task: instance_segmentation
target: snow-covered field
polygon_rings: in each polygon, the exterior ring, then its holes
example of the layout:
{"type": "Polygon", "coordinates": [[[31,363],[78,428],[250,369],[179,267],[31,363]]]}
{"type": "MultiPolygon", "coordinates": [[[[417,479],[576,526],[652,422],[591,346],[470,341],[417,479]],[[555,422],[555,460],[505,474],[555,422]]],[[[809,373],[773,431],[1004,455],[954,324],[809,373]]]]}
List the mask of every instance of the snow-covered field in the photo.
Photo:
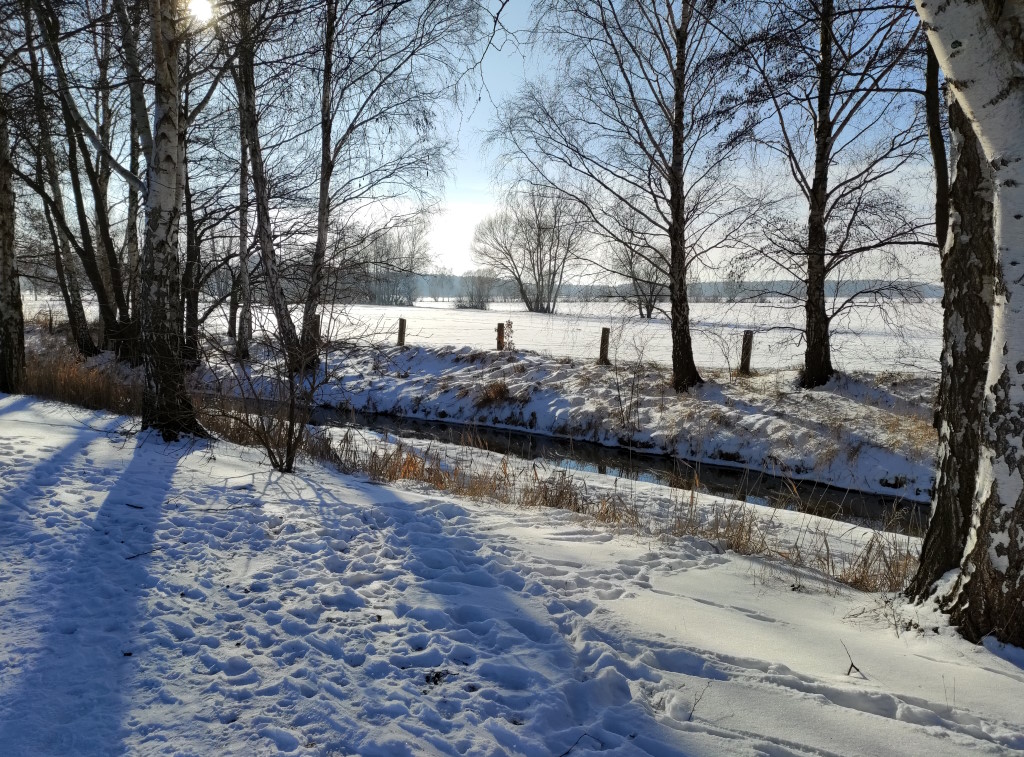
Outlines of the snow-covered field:
{"type": "MultiPolygon", "coordinates": [[[[338,333],[357,333],[370,324],[374,334],[393,343],[398,317],[407,319],[407,344],[432,346],[453,345],[493,350],[497,323],[512,320],[516,348],[558,357],[592,360],[597,358],[602,327],[612,328],[612,359],[653,361],[671,365],[671,339],[667,319],[641,320],[622,303],[596,302],[561,302],[556,315],[530,314],[518,303],[491,303],[489,311],[453,310],[450,303],[420,300],[414,308],[352,305],[337,313],[338,333]]],[[[902,306],[887,321],[880,310],[858,309],[833,330],[834,365],[844,371],[937,373],[941,345],[941,304],[931,300],[902,306]]],[[[752,366],[760,371],[792,367],[802,363],[804,346],[798,337],[804,311],[761,304],[692,303],[691,308],[696,363],[711,370],[738,366],[743,329],[755,330],[752,366]]]]}
{"type": "MultiPolygon", "coordinates": [[[[671,365],[671,338],[667,319],[642,320],[621,302],[562,302],[556,315],[531,314],[519,303],[491,303],[488,311],[454,309],[452,303],[425,299],[410,307],[354,305],[328,307],[324,326],[334,337],[352,337],[394,345],[399,317],[407,320],[407,344],[429,346],[468,346],[477,349],[494,349],[498,322],[513,321],[513,339],[517,349],[586,361],[597,359],[602,328],[611,327],[611,356],[614,361],[644,360],[671,365]]],[[[885,317],[879,309],[858,309],[834,329],[832,340],[835,366],[842,371],[904,372],[937,375],[941,341],[942,312],[939,301],[928,300],[902,306],[885,317]]],[[[738,364],[743,329],[755,330],[752,368],[766,372],[800,365],[805,347],[798,337],[803,311],[761,304],[692,303],[691,308],[696,363],[704,370],[735,368],[738,364]]],[[[46,313],[49,308],[60,319],[63,305],[55,299],[26,299],[25,314],[46,313]]],[[[273,330],[273,317],[268,309],[255,309],[255,331],[273,330]]],[[[223,333],[226,329],[226,315],[215,313],[206,324],[207,333],[223,333]]],[[[89,318],[97,317],[96,305],[86,305],[89,318]]]]}
{"type": "MultiPolygon", "coordinates": [[[[225,444],[167,445],[134,431],[131,420],[15,397],[0,397],[0,753],[15,755],[204,754],[521,755],[888,754],[926,755],[1003,754],[1024,748],[1024,651],[995,645],[969,646],[928,608],[903,606],[893,598],[862,594],[686,538],[667,541],[612,533],[562,510],[510,510],[413,487],[387,487],[306,464],[290,477],[270,472],[259,453],[225,444]]],[[[781,528],[806,528],[808,516],[772,511],[781,528]]]]}

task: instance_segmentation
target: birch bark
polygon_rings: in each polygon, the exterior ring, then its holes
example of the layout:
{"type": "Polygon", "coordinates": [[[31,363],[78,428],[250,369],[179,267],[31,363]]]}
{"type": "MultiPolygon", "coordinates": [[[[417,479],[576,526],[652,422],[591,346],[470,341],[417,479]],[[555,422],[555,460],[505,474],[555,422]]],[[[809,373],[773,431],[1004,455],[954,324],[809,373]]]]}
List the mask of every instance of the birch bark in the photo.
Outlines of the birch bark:
{"type": "Polygon", "coordinates": [[[154,97],[151,153],[148,157],[146,209],[146,231],[142,259],[142,314],[148,389],[143,415],[143,426],[159,430],[167,441],[184,434],[206,435],[196,419],[194,408],[186,387],[182,357],[182,329],[179,250],[179,225],[181,205],[181,146],[179,137],[180,97],[178,10],[174,0],[150,0],[154,97]]]}
{"type": "Polygon", "coordinates": [[[966,409],[961,420],[975,428],[979,436],[979,462],[969,530],[960,565],[959,578],[948,600],[952,618],[966,637],[976,641],[989,634],[1009,643],[1024,647],[1024,401],[1024,132],[1020,120],[1024,109],[1024,82],[1019,74],[1024,64],[1024,1],[916,0],[916,5],[950,89],[973,128],[991,172],[992,228],[996,259],[992,288],[992,325],[982,410],[966,409]]]}
{"type": "Polygon", "coordinates": [[[980,452],[985,441],[982,428],[989,348],[992,341],[992,305],[996,256],[992,225],[992,172],[970,124],[955,99],[949,105],[949,121],[953,136],[954,176],[951,193],[952,231],[942,255],[943,302],[944,314],[942,368],[935,423],[939,433],[938,474],[931,519],[922,550],[919,569],[907,593],[920,599],[929,595],[936,580],[959,565],[971,523],[975,486],[981,462],[980,452]]]}

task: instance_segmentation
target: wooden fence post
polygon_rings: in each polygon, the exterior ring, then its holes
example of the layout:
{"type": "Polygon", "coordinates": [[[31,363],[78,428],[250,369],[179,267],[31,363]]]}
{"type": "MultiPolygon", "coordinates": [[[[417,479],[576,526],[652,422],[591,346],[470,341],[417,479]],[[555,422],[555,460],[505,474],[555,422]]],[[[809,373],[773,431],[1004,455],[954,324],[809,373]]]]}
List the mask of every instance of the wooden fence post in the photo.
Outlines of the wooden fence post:
{"type": "Polygon", "coordinates": [[[400,346],[405,346],[406,328],[406,318],[399,318],[397,345],[400,346]]]}
{"type": "Polygon", "coordinates": [[[752,354],[753,338],[754,334],[752,330],[744,330],[742,344],[741,359],[739,371],[740,375],[749,376],[751,369],[750,367],[752,354]]]}
{"type": "Polygon", "coordinates": [[[498,322],[496,331],[497,333],[497,351],[503,351],[505,346],[505,323],[498,322]]]}
{"type": "Polygon", "coordinates": [[[609,327],[602,328],[600,346],[600,354],[598,362],[599,365],[610,365],[609,355],[610,331],[609,327]]]}

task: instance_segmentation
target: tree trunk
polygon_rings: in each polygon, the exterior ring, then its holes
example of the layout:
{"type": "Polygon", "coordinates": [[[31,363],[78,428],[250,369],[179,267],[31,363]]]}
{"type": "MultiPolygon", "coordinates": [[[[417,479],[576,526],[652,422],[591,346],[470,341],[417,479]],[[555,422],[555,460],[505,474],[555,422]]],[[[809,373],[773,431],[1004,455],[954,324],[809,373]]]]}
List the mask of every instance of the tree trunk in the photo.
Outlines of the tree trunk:
{"type": "Polygon", "coordinates": [[[143,332],[148,389],[143,411],[143,427],[158,429],[166,440],[173,440],[181,434],[206,435],[195,417],[195,411],[186,387],[182,353],[182,336],[178,231],[180,211],[178,184],[180,179],[181,146],[179,138],[180,94],[178,59],[180,37],[178,33],[176,4],[167,0],[151,0],[151,10],[154,82],[154,110],[152,136],[152,152],[148,159],[146,215],[146,232],[142,260],[143,332]]]}
{"type": "Polygon", "coordinates": [[[332,92],[334,82],[333,57],[337,20],[337,3],[333,0],[329,0],[325,3],[323,62],[320,113],[320,170],[318,192],[317,235],[311,262],[310,280],[303,310],[301,341],[303,370],[311,370],[316,366],[321,343],[320,320],[317,310],[321,303],[327,244],[327,235],[330,210],[330,188],[334,165],[332,138],[334,108],[332,92]]]}
{"type": "Polygon", "coordinates": [[[187,147],[183,151],[184,173],[184,198],[186,247],[185,252],[185,263],[182,280],[184,319],[184,333],[185,337],[183,359],[187,368],[194,369],[199,363],[199,317],[200,247],[190,182],[187,147]]]}
{"type": "Polygon", "coordinates": [[[303,360],[298,337],[281,284],[272,231],[269,188],[263,157],[256,110],[255,93],[254,52],[251,46],[247,9],[241,12],[242,27],[241,36],[243,40],[238,56],[239,102],[242,124],[249,153],[251,173],[256,204],[256,232],[260,247],[261,259],[267,296],[277,322],[277,336],[283,351],[288,373],[300,372],[303,360]]]}
{"type": "MultiPolygon", "coordinates": [[[[135,323],[139,323],[139,298],[140,254],[138,240],[138,221],[140,205],[139,192],[130,185],[125,188],[128,193],[125,230],[124,256],[127,264],[127,297],[131,320],[135,323]]],[[[140,148],[134,113],[130,119],[129,148],[129,170],[134,175],[138,175],[140,167],[140,148]]]]}
{"type": "Polygon", "coordinates": [[[670,325],[672,341],[673,387],[676,392],[683,392],[704,382],[694,362],[687,287],[687,270],[689,263],[686,246],[686,189],[684,181],[685,142],[687,47],[687,38],[692,7],[684,2],[681,21],[674,34],[676,46],[675,65],[673,70],[674,104],[672,123],[672,147],[670,173],[670,221],[668,230],[670,247],[669,286],[671,305],[670,325]]]}
{"type": "Polygon", "coordinates": [[[9,121],[6,102],[2,89],[2,69],[0,69],[0,392],[20,393],[23,387],[25,363],[24,346],[24,325],[19,278],[15,258],[15,200],[10,148],[9,121]]]}
{"type": "Polygon", "coordinates": [[[248,232],[249,190],[248,149],[240,111],[240,133],[239,194],[238,237],[239,251],[237,294],[239,305],[235,355],[237,360],[244,361],[249,359],[252,334],[252,317],[251,304],[252,300],[249,270],[249,243],[248,232]]]}
{"type": "Polygon", "coordinates": [[[969,531],[975,487],[980,471],[982,446],[985,440],[983,428],[985,383],[992,333],[993,286],[996,264],[992,222],[992,173],[970,124],[955,100],[949,106],[949,121],[957,147],[951,196],[955,213],[949,247],[943,251],[942,264],[944,321],[943,336],[942,372],[937,401],[936,426],[939,432],[938,468],[931,518],[918,569],[907,594],[920,600],[930,595],[934,582],[959,565],[969,531]]]}
{"type": "Polygon", "coordinates": [[[61,185],[58,178],[57,163],[48,111],[45,102],[42,70],[36,50],[33,16],[26,2],[23,12],[30,77],[33,87],[33,101],[38,121],[38,138],[36,167],[37,181],[41,189],[48,187],[53,203],[53,208],[43,202],[44,217],[53,243],[55,269],[67,313],[70,330],[78,351],[86,357],[97,354],[99,350],[92,337],[84,309],[79,282],[67,229],[68,225],[64,212],[65,207],[61,185]],[[59,214],[60,218],[55,219],[55,214],[59,214]]]}
{"type": "MultiPolygon", "coordinates": [[[[926,121],[935,177],[935,209],[936,239],[940,252],[945,252],[950,216],[950,184],[945,140],[941,120],[941,94],[939,84],[939,65],[930,43],[927,43],[925,104],[926,108],[926,121]]],[[[976,145],[976,138],[971,130],[971,137],[976,145]]]]}
{"type": "Polygon", "coordinates": [[[819,35],[820,49],[817,85],[817,115],[815,133],[815,156],[814,173],[809,198],[806,295],[805,308],[805,361],[800,384],[806,388],[821,386],[829,380],[834,372],[831,360],[830,337],[825,292],[827,241],[827,213],[829,169],[833,129],[831,113],[833,73],[831,32],[834,16],[834,0],[822,0],[819,35]]]}
{"type": "Polygon", "coordinates": [[[991,189],[985,196],[992,204],[994,248],[997,256],[993,285],[992,328],[982,408],[966,408],[960,421],[980,428],[979,461],[969,531],[963,551],[958,582],[946,600],[952,619],[968,639],[977,641],[990,634],[1007,643],[1024,647],[1024,452],[1021,448],[1024,418],[1024,284],[1020,271],[1024,260],[1024,133],[1019,115],[1024,111],[1024,90],[1020,86],[1019,72],[1024,64],[1024,29],[1019,22],[1024,9],[1020,0],[997,4],[952,0],[939,4],[918,0],[918,9],[949,86],[973,128],[991,171],[991,189]]]}
{"type": "MultiPolygon", "coordinates": [[[[91,335],[81,296],[80,288],[67,235],[62,230],[54,220],[50,207],[44,204],[43,211],[54,252],[54,266],[65,307],[72,338],[80,354],[87,357],[100,352],[91,335]]],[[[46,186],[46,180],[43,176],[42,160],[37,167],[39,186],[46,186]]],[[[50,184],[53,192],[55,184],[50,184]]]]}
{"type": "MultiPolygon", "coordinates": [[[[76,120],[75,134],[92,193],[96,234],[103,254],[98,259],[112,303],[117,315],[115,330],[109,334],[111,345],[121,358],[134,362],[137,353],[136,330],[131,322],[121,262],[113,240],[108,197],[111,172],[109,161],[97,150],[94,160],[89,160],[89,152],[83,131],[76,120]]],[[[107,152],[112,151],[112,129],[113,113],[110,106],[110,81],[109,76],[111,31],[106,1],[101,3],[102,19],[94,30],[94,51],[98,65],[98,80],[95,93],[95,116],[98,140],[107,152]]]]}
{"type": "MultiPolygon", "coordinates": [[[[107,182],[109,178],[109,171],[104,172],[107,176],[97,172],[95,167],[89,159],[85,139],[79,130],[75,138],[83,158],[82,163],[90,183],[94,211],[93,218],[96,232],[93,239],[98,241],[103,254],[96,259],[109,299],[108,307],[116,315],[111,323],[104,322],[105,334],[104,342],[122,358],[133,362],[137,352],[135,328],[129,319],[129,310],[124,288],[121,266],[113,241],[107,202],[107,182]]],[[[100,157],[101,166],[105,161],[100,157]]]]}
{"type": "MultiPolygon", "coordinates": [[[[80,243],[75,248],[87,277],[97,298],[97,303],[104,336],[101,340],[101,347],[106,347],[106,338],[117,331],[117,311],[109,292],[96,255],[90,223],[90,218],[86,210],[79,171],[78,148],[74,137],[69,131],[68,138],[68,169],[79,230],[80,243]]],[[[69,114],[65,113],[65,126],[70,129],[69,114]]]]}
{"type": "Polygon", "coordinates": [[[228,298],[228,314],[227,335],[229,339],[237,339],[238,303],[239,303],[238,292],[238,276],[237,272],[232,272],[231,279],[231,289],[228,298]]]}

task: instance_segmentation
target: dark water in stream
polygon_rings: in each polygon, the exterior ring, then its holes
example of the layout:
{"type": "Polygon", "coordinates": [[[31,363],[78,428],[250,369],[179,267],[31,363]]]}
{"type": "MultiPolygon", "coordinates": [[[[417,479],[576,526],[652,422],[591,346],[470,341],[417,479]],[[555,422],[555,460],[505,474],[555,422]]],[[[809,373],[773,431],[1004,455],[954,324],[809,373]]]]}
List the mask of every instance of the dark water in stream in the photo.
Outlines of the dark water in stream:
{"type": "Polygon", "coordinates": [[[398,438],[434,441],[485,450],[525,460],[542,460],[549,464],[569,470],[592,472],[630,480],[654,483],[686,490],[694,488],[711,494],[758,504],[796,510],[908,533],[922,534],[927,524],[929,505],[895,498],[844,489],[813,482],[796,481],[744,468],[686,461],[678,458],[521,432],[318,408],[311,419],[317,425],[364,429],[398,438]]]}

